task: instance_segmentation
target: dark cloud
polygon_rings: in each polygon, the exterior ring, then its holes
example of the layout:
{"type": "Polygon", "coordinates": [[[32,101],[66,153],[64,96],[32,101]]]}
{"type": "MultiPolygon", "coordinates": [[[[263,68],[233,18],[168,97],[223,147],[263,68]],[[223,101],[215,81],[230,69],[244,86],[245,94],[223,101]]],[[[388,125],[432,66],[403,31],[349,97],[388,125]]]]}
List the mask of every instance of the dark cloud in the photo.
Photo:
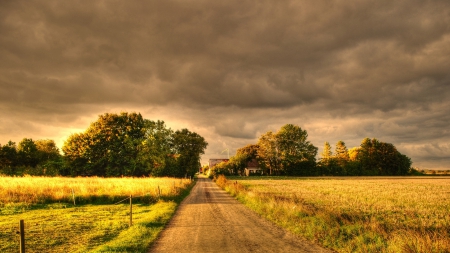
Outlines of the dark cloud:
{"type": "Polygon", "coordinates": [[[344,140],[350,146],[356,146],[365,137],[373,137],[396,144],[422,166],[448,168],[449,123],[450,77],[448,69],[450,65],[450,3],[445,0],[415,1],[313,1],[206,1],[202,0],[174,1],[132,1],[71,1],[1,1],[0,6],[0,90],[1,127],[0,143],[25,137],[58,139],[60,144],[72,132],[84,128],[100,114],[106,112],[139,111],[149,118],[164,120],[175,128],[189,127],[210,139],[206,157],[219,156],[224,147],[234,150],[251,142],[256,142],[259,135],[270,130],[275,131],[286,123],[297,124],[307,130],[313,143],[321,148],[324,141],[344,140]]]}

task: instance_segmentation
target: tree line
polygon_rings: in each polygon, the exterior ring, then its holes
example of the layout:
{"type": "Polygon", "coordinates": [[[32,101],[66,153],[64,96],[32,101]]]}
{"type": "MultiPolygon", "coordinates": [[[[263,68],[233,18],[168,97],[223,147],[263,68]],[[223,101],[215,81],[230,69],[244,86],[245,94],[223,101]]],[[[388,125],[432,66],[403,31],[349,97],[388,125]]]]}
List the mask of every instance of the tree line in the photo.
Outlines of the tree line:
{"type": "Polygon", "coordinates": [[[0,145],[0,174],[12,175],[35,174],[40,174],[57,175],[63,166],[63,160],[58,148],[53,140],[38,140],[34,141],[28,138],[24,138],[18,145],[14,142],[10,141],[4,145],[0,145]]]}
{"type": "Polygon", "coordinates": [[[167,127],[163,121],[153,121],[143,118],[140,113],[130,113],[124,112],[119,114],[109,113],[99,115],[98,120],[94,122],[83,132],[70,135],[62,148],[62,155],[53,140],[40,140],[24,139],[17,145],[11,141],[0,147],[0,173],[11,175],[20,175],[24,174],[37,175],[90,176],[170,176],[178,177],[193,176],[200,166],[200,155],[203,154],[208,144],[203,137],[196,133],[185,129],[175,131],[167,127]]]}
{"type": "Polygon", "coordinates": [[[338,141],[333,152],[330,144],[326,141],[321,156],[317,161],[318,148],[307,140],[308,135],[306,130],[303,130],[298,126],[291,124],[283,125],[276,133],[270,131],[260,136],[257,144],[250,144],[237,150],[236,155],[230,158],[229,162],[217,164],[214,168],[210,168],[213,174],[244,175],[244,171],[249,161],[256,160],[265,175],[312,176],[380,176],[405,175],[415,172],[411,167],[411,159],[397,150],[393,144],[382,142],[374,138],[372,139],[367,138],[363,139],[360,146],[348,149],[343,141],[338,141]]]}

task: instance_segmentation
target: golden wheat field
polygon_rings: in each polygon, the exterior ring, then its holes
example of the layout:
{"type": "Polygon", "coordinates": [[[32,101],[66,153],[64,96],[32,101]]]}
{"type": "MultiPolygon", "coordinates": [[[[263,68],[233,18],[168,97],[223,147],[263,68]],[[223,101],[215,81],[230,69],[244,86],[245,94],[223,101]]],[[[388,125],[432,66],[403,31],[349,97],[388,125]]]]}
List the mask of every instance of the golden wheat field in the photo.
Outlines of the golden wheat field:
{"type": "Polygon", "coordinates": [[[237,184],[232,184],[228,181],[226,188],[250,207],[264,216],[296,233],[318,242],[325,246],[341,252],[450,252],[450,178],[439,177],[435,178],[393,178],[324,178],[302,179],[278,179],[256,178],[248,180],[236,180],[237,184]]]}

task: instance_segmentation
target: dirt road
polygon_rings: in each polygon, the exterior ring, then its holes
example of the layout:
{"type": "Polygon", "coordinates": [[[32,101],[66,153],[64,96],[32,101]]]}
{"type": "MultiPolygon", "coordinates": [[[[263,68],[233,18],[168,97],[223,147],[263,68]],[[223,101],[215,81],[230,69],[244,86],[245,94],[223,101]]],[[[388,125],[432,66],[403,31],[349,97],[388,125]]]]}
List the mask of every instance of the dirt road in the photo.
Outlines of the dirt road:
{"type": "Polygon", "coordinates": [[[298,238],[276,227],[272,224],[264,220],[231,197],[214,183],[210,179],[200,178],[190,194],[181,204],[177,212],[167,227],[162,233],[149,252],[168,252],[172,253],[179,252],[331,252],[298,238]]]}

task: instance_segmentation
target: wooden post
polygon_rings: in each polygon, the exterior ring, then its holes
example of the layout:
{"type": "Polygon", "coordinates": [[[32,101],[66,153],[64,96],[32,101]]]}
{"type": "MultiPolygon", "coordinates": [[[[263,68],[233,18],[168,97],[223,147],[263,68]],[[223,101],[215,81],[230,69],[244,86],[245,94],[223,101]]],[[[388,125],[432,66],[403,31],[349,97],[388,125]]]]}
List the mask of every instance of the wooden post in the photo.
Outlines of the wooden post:
{"type": "Polygon", "coordinates": [[[25,237],[24,220],[20,220],[19,226],[20,238],[20,253],[25,253],[25,237]]]}
{"type": "Polygon", "coordinates": [[[74,205],[76,205],[74,191],[72,187],[72,193],[73,201],[74,205]]]}
{"type": "Polygon", "coordinates": [[[132,224],[132,195],[130,195],[130,220],[129,225],[131,228],[132,224]]]}

